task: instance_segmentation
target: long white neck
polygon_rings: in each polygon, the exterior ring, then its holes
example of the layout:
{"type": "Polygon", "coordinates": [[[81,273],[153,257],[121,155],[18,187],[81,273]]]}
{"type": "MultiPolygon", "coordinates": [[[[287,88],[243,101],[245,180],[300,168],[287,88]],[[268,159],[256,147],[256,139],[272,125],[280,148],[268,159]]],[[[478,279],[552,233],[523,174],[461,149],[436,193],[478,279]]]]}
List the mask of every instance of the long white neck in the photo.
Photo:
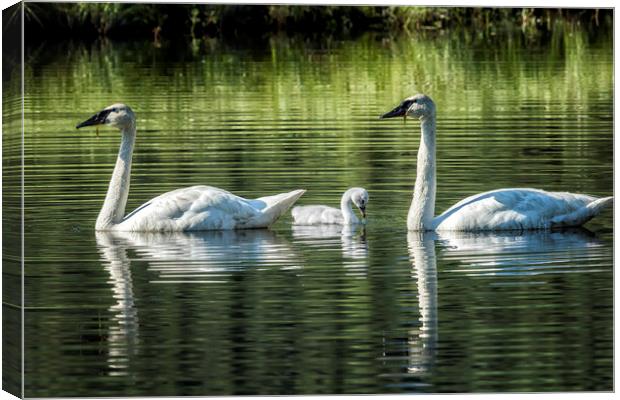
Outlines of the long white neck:
{"type": "Polygon", "coordinates": [[[435,115],[424,117],[421,121],[421,139],[417,159],[417,173],[412,202],[410,208],[407,221],[408,230],[413,231],[433,230],[432,222],[434,214],[436,186],[435,141],[435,115]]]}
{"type": "Polygon", "coordinates": [[[343,215],[345,224],[354,224],[359,223],[359,220],[355,214],[352,208],[352,204],[351,195],[350,191],[346,191],[343,195],[341,199],[341,211],[343,215]]]}
{"type": "Polygon", "coordinates": [[[123,219],[129,191],[132,157],[136,134],[135,124],[121,130],[122,138],[116,164],[110,182],[103,206],[96,221],[96,230],[108,230],[116,224],[120,223],[123,219]]]}

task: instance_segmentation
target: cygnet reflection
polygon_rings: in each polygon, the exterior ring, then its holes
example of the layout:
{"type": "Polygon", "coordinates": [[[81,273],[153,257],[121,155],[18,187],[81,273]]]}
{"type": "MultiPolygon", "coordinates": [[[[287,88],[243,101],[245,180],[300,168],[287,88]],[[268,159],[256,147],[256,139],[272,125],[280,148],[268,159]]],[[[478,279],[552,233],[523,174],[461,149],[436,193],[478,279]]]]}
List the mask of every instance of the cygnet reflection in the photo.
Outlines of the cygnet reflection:
{"type": "Polygon", "coordinates": [[[297,242],[301,242],[305,245],[317,248],[328,249],[338,246],[341,252],[343,260],[343,265],[347,270],[348,275],[360,278],[365,278],[367,270],[368,244],[366,240],[366,227],[363,225],[347,225],[324,224],[320,225],[291,225],[292,233],[297,242]]]}

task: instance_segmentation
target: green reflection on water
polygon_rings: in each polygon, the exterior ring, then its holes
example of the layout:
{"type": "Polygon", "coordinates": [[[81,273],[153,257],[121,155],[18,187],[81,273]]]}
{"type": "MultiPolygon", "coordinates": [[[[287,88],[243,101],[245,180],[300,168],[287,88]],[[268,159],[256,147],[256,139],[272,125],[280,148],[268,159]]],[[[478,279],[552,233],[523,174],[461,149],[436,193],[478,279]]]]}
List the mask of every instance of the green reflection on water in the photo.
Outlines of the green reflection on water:
{"type": "MultiPolygon", "coordinates": [[[[514,281],[466,274],[481,261],[496,262],[502,251],[477,258],[438,252],[436,294],[438,340],[428,376],[407,374],[412,332],[420,327],[420,272],[413,272],[404,225],[412,188],[419,128],[415,122],[378,122],[377,117],[405,97],[421,90],[433,96],[438,106],[438,212],[469,194],[506,186],[530,186],[603,195],[612,193],[613,56],[610,36],[560,26],[546,42],[529,43],[519,35],[482,40],[460,32],[429,37],[378,38],[370,35],[354,41],[307,42],[299,38],[272,37],[261,48],[216,41],[196,53],[170,43],[158,49],[147,43],[63,44],[29,51],[26,72],[26,304],[33,309],[27,313],[27,396],[97,395],[243,394],[482,391],[610,390],[611,386],[611,211],[588,225],[602,237],[581,255],[548,247],[524,263],[535,268],[550,260],[541,277],[518,272],[514,281]],[[165,191],[196,184],[211,184],[250,197],[302,187],[310,190],[299,203],[336,204],[344,188],[363,185],[370,191],[369,224],[363,239],[367,253],[358,260],[343,250],[351,245],[339,236],[306,238],[290,230],[288,216],[276,225],[276,237],[266,239],[269,248],[288,249],[282,265],[259,262],[245,254],[236,261],[244,268],[231,269],[226,258],[216,258],[213,266],[223,271],[197,270],[181,255],[168,261],[171,272],[180,267],[195,283],[161,283],[167,266],[148,257],[149,245],[102,244],[92,231],[116,156],[119,136],[110,130],[75,132],[74,124],[116,100],[129,104],[138,116],[138,135],[128,210],[165,191]],[[131,313],[119,313],[118,294],[125,283],[132,283],[131,313]],[[521,302],[526,309],[507,322],[503,310],[521,302]],[[122,327],[137,323],[135,336],[124,339],[122,327]],[[566,334],[580,339],[573,347],[567,345],[566,334]],[[589,365],[578,369],[566,356],[589,365]],[[531,361],[548,373],[525,366],[531,361]],[[581,273],[565,273],[567,264],[581,273]],[[485,304],[498,304],[496,309],[485,311],[485,304]],[[546,354],[537,343],[549,344],[546,354]]],[[[174,249],[189,248],[182,240],[174,249]]]]}

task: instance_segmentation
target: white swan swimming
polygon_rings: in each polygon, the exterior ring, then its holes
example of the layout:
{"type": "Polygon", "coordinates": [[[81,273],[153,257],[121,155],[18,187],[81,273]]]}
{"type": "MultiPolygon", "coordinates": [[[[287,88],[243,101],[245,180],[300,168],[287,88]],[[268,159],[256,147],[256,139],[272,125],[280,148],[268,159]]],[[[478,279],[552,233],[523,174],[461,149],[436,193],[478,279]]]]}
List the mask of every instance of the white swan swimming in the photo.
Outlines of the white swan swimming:
{"type": "Polygon", "coordinates": [[[434,217],[436,182],[435,149],[436,111],[434,103],[429,96],[418,94],[405,100],[393,110],[381,116],[381,119],[407,116],[418,118],[421,123],[421,139],[417,161],[417,173],[412,202],[408,213],[407,226],[410,231],[441,230],[466,231],[547,229],[578,226],[590,220],[613,202],[613,197],[598,198],[594,196],[561,192],[547,192],[542,190],[527,188],[510,188],[496,190],[474,195],[462,200],[437,217],[434,217]]]}
{"type": "Polygon", "coordinates": [[[113,104],[76,126],[76,128],[99,125],[109,125],[121,130],[122,138],[117,160],[104,203],[97,219],[95,227],[97,231],[157,231],[161,232],[184,231],[224,230],[268,227],[284,214],[306,190],[301,190],[250,200],[235,195],[227,191],[209,186],[195,186],[176,190],[160,195],[145,203],[126,216],[124,215],[129,191],[132,156],[136,135],[136,120],[133,111],[125,104],[113,104]]]}
{"type": "Polygon", "coordinates": [[[356,205],[362,214],[363,218],[367,217],[365,209],[369,198],[368,192],[364,188],[354,187],[345,191],[341,199],[341,205],[340,209],[321,205],[295,206],[292,211],[292,216],[294,220],[293,224],[304,225],[334,224],[343,225],[351,225],[361,223],[352,208],[352,204],[356,205]]]}

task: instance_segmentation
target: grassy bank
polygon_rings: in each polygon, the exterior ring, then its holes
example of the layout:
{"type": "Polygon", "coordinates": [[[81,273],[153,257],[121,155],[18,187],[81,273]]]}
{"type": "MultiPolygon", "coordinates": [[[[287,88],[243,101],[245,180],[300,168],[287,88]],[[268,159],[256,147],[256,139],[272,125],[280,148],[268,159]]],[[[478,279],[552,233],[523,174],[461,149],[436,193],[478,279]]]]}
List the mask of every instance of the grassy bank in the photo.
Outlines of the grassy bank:
{"type": "Polygon", "coordinates": [[[154,40],[167,39],[181,35],[192,39],[221,36],[234,37],[277,32],[349,36],[369,31],[393,33],[461,28],[478,30],[483,34],[494,34],[511,29],[518,29],[528,35],[540,35],[550,31],[554,23],[559,21],[596,27],[603,25],[611,26],[613,17],[612,10],[586,9],[502,8],[419,7],[389,6],[322,6],[274,5],[148,4],[106,3],[26,3],[25,16],[28,34],[33,39],[57,37],[86,38],[108,37],[114,39],[150,38],[154,40]]]}

